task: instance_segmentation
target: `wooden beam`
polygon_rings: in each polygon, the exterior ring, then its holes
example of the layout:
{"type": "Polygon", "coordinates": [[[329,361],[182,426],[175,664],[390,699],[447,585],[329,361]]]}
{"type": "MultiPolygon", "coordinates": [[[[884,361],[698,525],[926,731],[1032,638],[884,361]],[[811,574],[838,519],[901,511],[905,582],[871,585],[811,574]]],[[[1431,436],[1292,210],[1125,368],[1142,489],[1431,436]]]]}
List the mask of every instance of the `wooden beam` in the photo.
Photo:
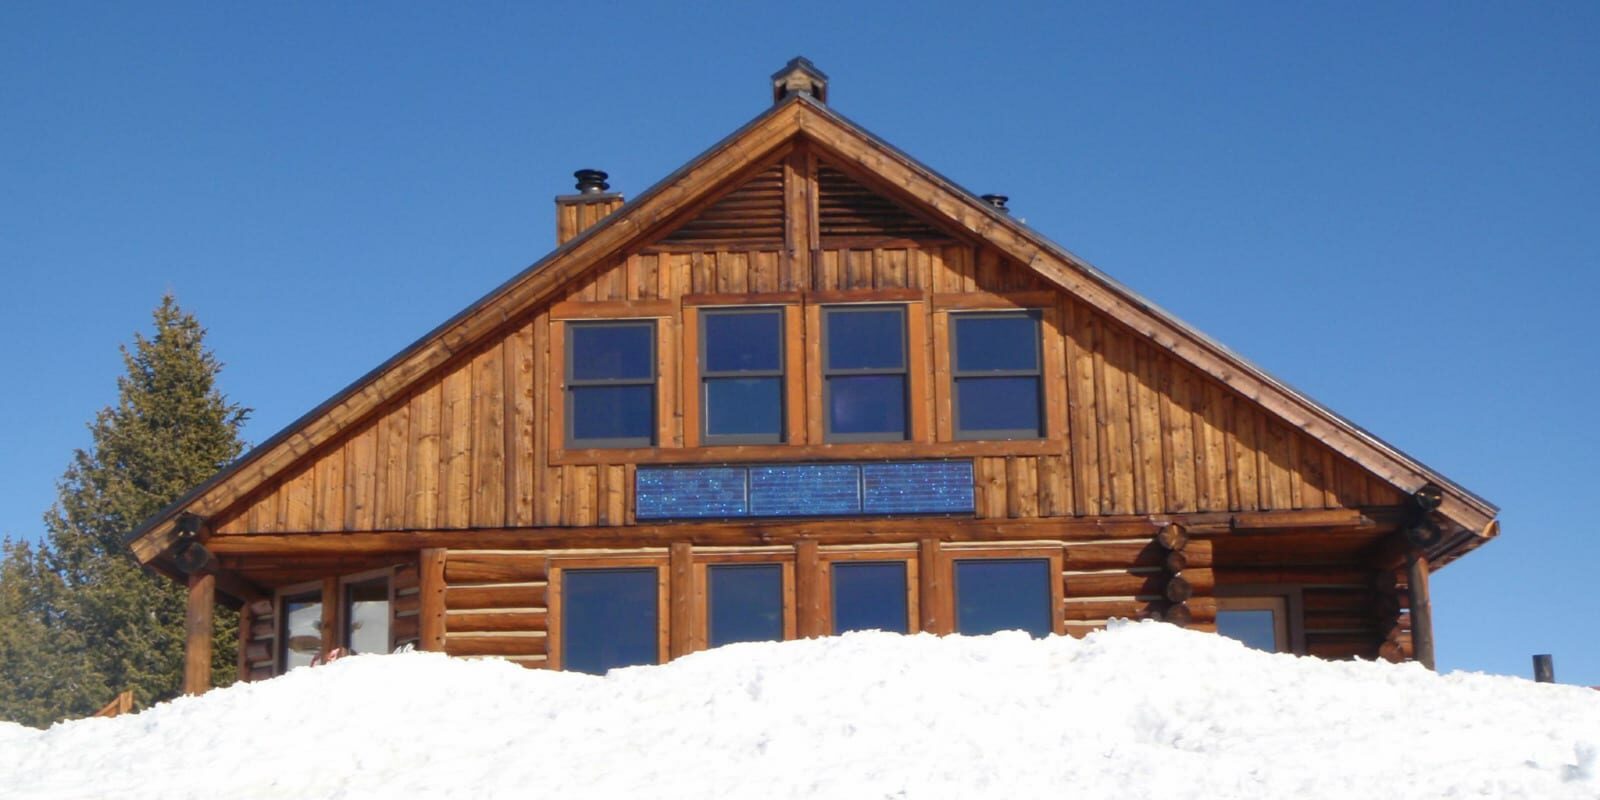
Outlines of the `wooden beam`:
{"type": "Polygon", "coordinates": [[[693,649],[694,579],[693,546],[685,541],[672,544],[669,553],[669,658],[675,658],[689,654],[693,649]]]}
{"type": "MultiPolygon", "coordinates": [[[[686,542],[704,546],[792,545],[810,537],[822,545],[865,542],[914,543],[926,537],[948,542],[1038,540],[1086,541],[1116,539],[1148,539],[1169,525],[1180,525],[1191,535],[1207,530],[1229,530],[1228,514],[1162,514],[1145,516],[1121,515],[1008,519],[947,518],[891,519],[838,519],[820,525],[814,520],[692,523],[580,528],[552,527],[518,527],[451,530],[416,530],[218,535],[207,544],[227,565],[242,566],[244,556],[293,556],[297,558],[413,553],[423,548],[451,548],[524,550],[572,547],[644,547],[686,542]]],[[[1317,536],[1370,538],[1377,529],[1361,524],[1350,527],[1316,529],[1317,536]]],[[[1304,512],[1281,511],[1282,531],[1298,531],[1297,521],[1304,512]]],[[[1278,531],[1253,527],[1248,534],[1268,542],[1278,531]]]]}
{"type": "Polygon", "coordinates": [[[215,593],[216,583],[215,574],[194,574],[189,577],[185,624],[185,652],[183,682],[184,694],[196,695],[204,693],[211,688],[211,666],[213,651],[215,593]]]}
{"type": "Polygon", "coordinates": [[[948,604],[949,594],[942,563],[941,542],[937,539],[927,538],[919,541],[918,577],[919,581],[919,606],[921,614],[921,631],[943,635],[953,631],[948,604]]]}
{"type": "Polygon", "coordinates": [[[447,587],[445,577],[447,550],[435,547],[422,549],[419,557],[420,599],[419,622],[420,630],[419,649],[427,651],[441,651],[445,650],[446,626],[446,606],[445,599],[447,587]]]}
{"type": "Polygon", "coordinates": [[[252,630],[255,616],[251,603],[246,603],[239,609],[237,660],[237,680],[241,682],[249,681],[250,661],[248,654],[253,638],[252,630]]]}
{"type": "Polygon", "coordinates": [[[1408,588],[1415,660],[1431,670],[1435,669],[1434,643],[1431,616],[1431,600],[1429,588],[1429,564],[1425,555],[1420,552],[1414,552],[1408,562],[1408,588]]]}
{"type": "Polygon", "coordinates": [[[804,539],[796,543],[795,573],[797,612],[797,635],[801,638],[810,638],[828,635],[831,627],[825,613],[823,599],[826,585],[825,566],[821,563],[818,542],[814,539],[804,539]]]}

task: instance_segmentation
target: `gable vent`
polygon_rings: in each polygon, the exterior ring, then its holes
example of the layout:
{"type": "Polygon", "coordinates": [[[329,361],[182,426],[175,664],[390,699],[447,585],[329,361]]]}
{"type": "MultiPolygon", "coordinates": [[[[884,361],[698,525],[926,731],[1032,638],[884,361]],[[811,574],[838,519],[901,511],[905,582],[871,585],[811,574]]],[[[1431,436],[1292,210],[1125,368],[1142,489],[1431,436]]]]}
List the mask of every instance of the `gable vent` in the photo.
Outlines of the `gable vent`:
{"type": "Polygon", "coordinates": [[[739,188],[717,201],[696,217],[663,238],[663,242],[672,244],[753,248],[760,247],[780,248],[784,241],[784,215],[783,166],[779,164],[764,170],[739,188]]]}
{"type": "Polygon", "coordinates": [[[822,164],[818,166],[819,232],[823,239],[855,238],[944,239],[948,236],[891,200],[864,186],[837,169],[822,164]]]}

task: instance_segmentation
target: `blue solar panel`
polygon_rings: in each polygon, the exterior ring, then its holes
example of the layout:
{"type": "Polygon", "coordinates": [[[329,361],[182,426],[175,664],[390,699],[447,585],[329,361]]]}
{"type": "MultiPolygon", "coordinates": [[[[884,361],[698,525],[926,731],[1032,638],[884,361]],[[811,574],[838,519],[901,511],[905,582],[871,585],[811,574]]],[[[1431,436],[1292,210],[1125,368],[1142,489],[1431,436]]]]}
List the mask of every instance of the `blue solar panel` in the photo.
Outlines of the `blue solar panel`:
{"type": "Polygon", "coordinates": [[[640,466],[636,478],[636,517],[641,520],[917,514],[961,514],[975,511],[972,461],[911,461],[813,464],[762,464],[739,466],[640,466]]]}
{"type": "Polygon", "coordinates": [[[746,516],[748,512],[747,495],[747,470],[742,467],[641,467],[637,470],[635,517],[642,520],[685,518],[720,518],[746,516]]]}
{"type": "Polygon", "coordinates": [[[868,514],[930,513],[960,513],[973,511],[975,507],[973,466],[971,461],[935,461],[927,462],[862,463],[863,511],[868,514]]]}
{"type": "Polygon", "coordinates": [[[798,465],[763,465],[750,467],[751,515],[767,517],[844,515],[861,513],[861,475],[859,466],[854,464],[802,464],[798,465]]]}

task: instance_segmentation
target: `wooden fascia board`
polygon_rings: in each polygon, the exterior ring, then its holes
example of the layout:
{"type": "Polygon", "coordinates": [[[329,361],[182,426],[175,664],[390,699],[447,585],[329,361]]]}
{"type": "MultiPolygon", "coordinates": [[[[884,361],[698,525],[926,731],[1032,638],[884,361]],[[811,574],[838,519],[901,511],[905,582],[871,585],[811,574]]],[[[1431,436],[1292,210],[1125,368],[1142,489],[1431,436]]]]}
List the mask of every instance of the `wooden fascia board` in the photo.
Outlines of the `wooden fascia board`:
{"type": "Polygon", "coordinates": [[[678,214],[795,136],[801,104],[791,100],[772,109],[551,254],[490,293],[486,297],[285,430],[141,526],[129,538],[128,544],[140,562],[149,562],[172,544],[174,535],[168,522],[184,509],[208,517],[221,512],[276,475],[401,394],[425,376],[544,299],[579,274],[608,256],[644,241],[678,214]]]}
{"type": "Polygon", "coordinates": [[[1198,335],[1174,317],[1105,278],[1096,269],[1004,215],[990,209],[968,193],[830,111],[807,105],[799,124],[804,134],[835,159],[844,159],[873,174],[919,205],[1035,270],[1046,279],[1233,389],[1379,477],[1409,493],[1429,483],[1439,484],[1445,493],[1440,513],[1472,531],[1483,531],[1495,517],[1496,509],[1289,387],[1216,343],[1198,335]]]}

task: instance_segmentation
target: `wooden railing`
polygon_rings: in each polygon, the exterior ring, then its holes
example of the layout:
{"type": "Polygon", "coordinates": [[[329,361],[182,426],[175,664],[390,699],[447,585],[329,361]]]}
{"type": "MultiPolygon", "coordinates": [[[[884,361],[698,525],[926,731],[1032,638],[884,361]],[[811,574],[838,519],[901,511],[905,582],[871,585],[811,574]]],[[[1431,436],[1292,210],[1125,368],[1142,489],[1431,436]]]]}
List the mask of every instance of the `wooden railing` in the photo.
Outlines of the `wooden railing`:
{"type": "Polygon", "coordinates": [[[113,700],[94,713],[93,717],[114,717],[126,713],[133,712],[135,704],[133,690],[125,690],[117,695],[113,700]]]}

